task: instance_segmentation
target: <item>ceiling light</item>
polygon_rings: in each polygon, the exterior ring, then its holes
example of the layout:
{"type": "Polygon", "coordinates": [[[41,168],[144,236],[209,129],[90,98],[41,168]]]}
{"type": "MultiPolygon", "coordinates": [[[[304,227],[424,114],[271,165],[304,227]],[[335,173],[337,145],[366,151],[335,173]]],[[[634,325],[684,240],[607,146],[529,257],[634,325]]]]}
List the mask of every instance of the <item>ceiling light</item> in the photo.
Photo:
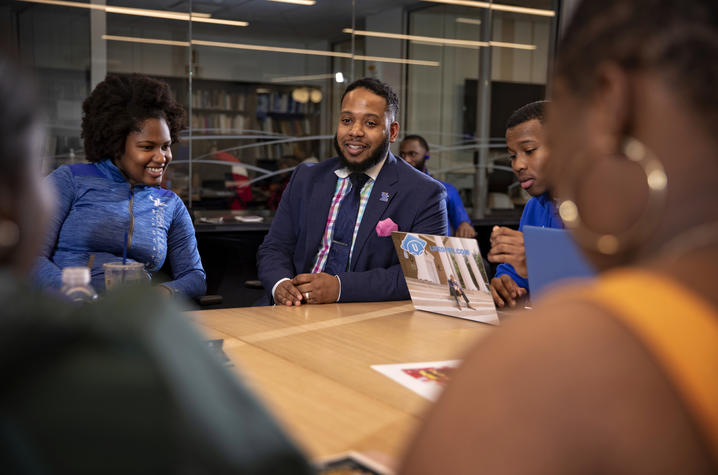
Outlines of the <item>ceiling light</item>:
{"type": "Polygon", "coordinates": [[[209,18],[198,18],[193,15],[192,20],[193,22],[197,22],[215,24],[244,27],[249,25],[249,23],[245,21],[227,20],[223,19],[209,18]]]}
{"type": "Polygon", "coordinates": [[[315,75],[291,76],[285,77],[281,77],[271,78],[270,82],[276,83],[289,82],[295,82],[310,81],[330,79],[334,79],[336,75],[332,74],[319,74],[315,75]]]}
{"type": "Polygon", "coordinates": [[[354,60],[371,61],[393,63],[398,64],[402,64],[424,66],[432,66],[437,67],[441,64],[437,61],[419,60],[404,59],[374,56],[368,56],[356,55],[352,57],[354,60]]]}
{"type": "Polygon", "coordinates": [[[384,62],[438,67],[440,63],[436,61],[417,60],[385,57],[352,55],[351,53],[295,48],[278,47],[259,45],[208,41],[193,39],[192,44],[203,46],[210,46],[259,51],[269,51],[274,52],[336,57],[358,60],[384,62]]]}
{"type": "MultiPolygon", "coordinates": [[[[366,56],[352,55],[351,53],[304,49],[298,48],[291,48],[235,43],[207,41],[194,39],[190,42],[193,45],[239,49],[247,50],[312,55],[335,57],[365,61],[371,61],[435,67],[441,66],[438,61],[418,60],[373,56],[366,56]]],[[[187,47],[190,43],[186,42],[137,37],[103,35],[102,38],[108,40],[162,45],[181,46],[187,47]]]]}
{"type": "Polygon", "coordinates": [[[211,14],[201,13],[188,13],[160,10],[154,10],[96,4],[91,4],[79,2],[59,0],[20,0],[25,2],[50,5],[83,8],[105,11],[106,13],[110,13],[130,15],[177,20],[199,22],[237,26],[248,26],[248,22],[242,21],[216,19],[210,18],[211,14]]]}
{"type": "Polygon", "coordinates": [[[489,41],[491,42],[464,40],[412,35],[356,30],[349,28],[344,28],[342,31],[349,34],[354,33],[355,35],[396,39],[402,39],[419,42],[433,44],[461,47],[480,47],[493,46],[529,50],[536,50],[536,45],[489,41]]]}
{"type": "Polygon", "coordinates": [[[459,23],[469,24],[476,25],[481,25],[481,21],[482,20],[469,18],[459,17],[460,18],[456,18],[456,22],[459,23]]]}
{"type": "Polygon", "coordinates": [[[503,11],[541,16],[554,17],[556,13],[552,10],[540,9],[522,7],[477,1],[469,0],[423,0],[430,2],[448,4],[458,5],[490,9],[499,11],[503,11]]]}
{"type": "Polygon", "coordinates": [[[130,37],[122,36],[106,35],[102,35],[102,39],[107,40],[129,42],[135,43],[152,44],[174,46],[180,46],[189,47],[189,42],[183,41],[177,41],[157,39],[153,39],[130,37]]]}
{"type": "Polygon", "coordinates": [[[536,45],[520,44],[503,42],[499,41],[490,41],[489,44],[494,47],[501,47],[518,49],[525,50],[535,50],[537,49],[536,45]]]}
{"type": "Polygon", "coordinates": [[[315,0],[268,0],[271,1],[285,3],[303,5],[313,5],[316,3],[315,0]]]}
{"type": "Polygon", "coordinates": [[[309,102],[310,97],[310,93],[309,89],[305,88],[297,88],[292,91],[291,96],[293,100],[299,103],[303,104],[309,102]]]}
{"type": "Polygon", "coordinates": [[[477,47],[484,46],[488,46],[487,42],[474,41],[432,37],[414,35],[410,35],[391,33],[378,32],[359,30],[354,30],[350,28],[345,28],[341,31],[345,33],[371,37],[377,37],[395,39],[402,39],[416,41],[421,41],[429,43],[442,44],[458,46],[473,46],[477,47]]]}

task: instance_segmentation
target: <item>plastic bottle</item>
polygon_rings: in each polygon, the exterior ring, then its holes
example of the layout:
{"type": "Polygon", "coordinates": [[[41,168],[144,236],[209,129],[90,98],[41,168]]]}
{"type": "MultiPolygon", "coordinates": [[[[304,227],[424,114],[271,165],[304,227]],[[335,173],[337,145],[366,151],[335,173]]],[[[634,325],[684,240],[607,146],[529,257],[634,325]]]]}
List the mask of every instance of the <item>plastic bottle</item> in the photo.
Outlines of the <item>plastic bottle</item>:
{"type": "Polygon", "coordinates": [[[96,292],[90,284],[90,269],[87,267],[68,267],[63,269],[62,274],[62,281],[63,285],[61,291],[70,301],[80,303],[95,301],[98,297],[96,292]]]}

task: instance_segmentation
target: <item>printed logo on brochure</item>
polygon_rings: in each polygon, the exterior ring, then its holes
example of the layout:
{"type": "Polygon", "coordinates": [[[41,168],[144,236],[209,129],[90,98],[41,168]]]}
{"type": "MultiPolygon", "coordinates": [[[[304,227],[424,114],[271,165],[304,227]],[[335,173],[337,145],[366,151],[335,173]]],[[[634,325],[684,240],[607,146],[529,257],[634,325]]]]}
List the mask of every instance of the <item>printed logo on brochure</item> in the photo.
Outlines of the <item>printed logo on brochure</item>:
{"type": "Polygon", "coordinates": [[[407,234],[403,240],[401,244],[401,249],[408,252],[413,255],[418,256],[422,255],[424,253],[427,243],[427,242],[417,236],[411,234],[407,234]]]}

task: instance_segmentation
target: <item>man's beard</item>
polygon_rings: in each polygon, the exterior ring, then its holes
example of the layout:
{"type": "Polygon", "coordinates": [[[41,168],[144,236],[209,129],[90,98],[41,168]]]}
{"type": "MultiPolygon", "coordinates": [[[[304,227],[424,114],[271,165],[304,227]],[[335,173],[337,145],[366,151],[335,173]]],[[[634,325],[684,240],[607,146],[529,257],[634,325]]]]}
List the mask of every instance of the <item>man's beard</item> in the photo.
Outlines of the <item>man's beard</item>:
{"type": "Polygon", "coordinates": [[[334,145],[340,160],[342,167],[346,167],[351,173],[356,173],[365,172],[381,161],[388,153],[390,146],[390,138],[387,134],[385,141],[380,145],[376,149],[373,153],[360,163],[352,163],[348,161],[344,155],[342,150],[338,143],[337,135],[335,133],[334,145]]]}

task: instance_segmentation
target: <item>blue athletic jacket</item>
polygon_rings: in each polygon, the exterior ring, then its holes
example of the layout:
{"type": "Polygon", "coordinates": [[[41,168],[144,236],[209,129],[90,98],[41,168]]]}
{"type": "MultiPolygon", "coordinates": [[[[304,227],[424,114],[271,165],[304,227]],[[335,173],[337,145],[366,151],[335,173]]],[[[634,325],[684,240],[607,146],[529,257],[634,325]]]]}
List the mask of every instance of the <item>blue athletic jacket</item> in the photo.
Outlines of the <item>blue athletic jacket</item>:
{"type": "Polygon", "coordinates": [[[142,185],[131,186],[111,160],[107,159],[98,163],[65,165],[54,170],[45,180],[56,192],[56,207],[52,217],[45,246],[33,273],[33,279],[43,287],[59,289],[61,285],[61,269],[70,266],[87,266],[92,253],[95,257],[91,272],[93,288],[104,291],[103,263],[122,261],[124,239],[128,235],[127,259],[143,263],[150,276],[161,268],[167,257],[171,267],[172,280],[163,284],[190,297],[205,295],[206,279],[198,251],[193,224],[185,205],[175,193],[161,188],[142,185]]]}

